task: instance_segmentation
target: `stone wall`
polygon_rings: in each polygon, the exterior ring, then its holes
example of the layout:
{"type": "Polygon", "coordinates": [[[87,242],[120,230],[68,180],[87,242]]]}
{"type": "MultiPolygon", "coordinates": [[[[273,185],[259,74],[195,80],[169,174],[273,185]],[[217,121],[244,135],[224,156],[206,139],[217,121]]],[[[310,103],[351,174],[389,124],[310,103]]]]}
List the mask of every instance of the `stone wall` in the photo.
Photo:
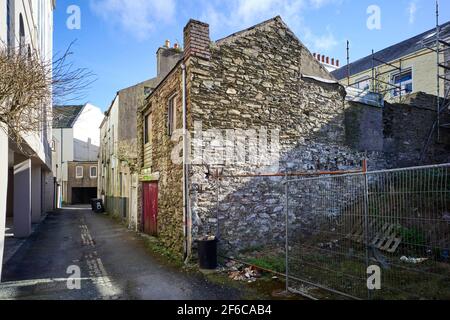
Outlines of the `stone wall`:
{"type": "MultiPolygon", "coordinates": [[[[369,151],[378,151],[383,165],[373,164],[378,168],[399,168],[403,167],[446,163],[450,161],[450,148],[449,129],[441,128],[441,142],[437,143],[435,130],[425,153],[425,146],[436,120],[436,97],[420,92],[403,97],[402,103],[393,104],[385,103],[384,107],[380,108],[358,103],[348,102],[346,110],[346,128],[347,144],[353,148],[362,152],[369,151]]],[[[442,115],[442,123],[450,123],[450,118],[448,112],[442,115]]],[[[380,161],[380,159],[372,159],[372,161],[380,161]]]]}
{"type": "MultiPolygon", "coordinates": [[[[177,254],[181,254],[183,246],[183,180],[182,178],[183,174],[182,165],[173,163],[171,158],[173,150],[180,140],[173,141],[172,137],[168,135],[167,124],[168,124],[167,111],[169,98],[176,94],[176,107],[177,105],[176,117],[177,129],[182,128],[182,95],[181,68],[178,64],[168,76],[155,90],[146,103],[145,107],[138,113],[138,142],[139,150],[138,165],[140,169],[144,168],[144,163],[143,124],[145,114],[151,111],[152,117],[152,133],[151,150],[150,169],[158,183],[159,192],[158,197],[158,235],[165,245],[177,254]]],[[[146,182],[141,180],[138,191],[138,199],[142,199],[142,183],[146,182]]],[[[142,201],[138,201],[138,212],[142,212],[142,201]]],[[[142,227],[142,216],[139,215],[139,223],[142,227]]]]}
{"type": "MultiPolygon", "coordinates": [[[[282,21],[279,17],[215,42],[209,42],[209,25],[191,20],[184,30],[188,124],[189,133],[197,137],[202,132],[214,130],[215,134],[203,134],[200,146],[197,140],[193,140],[194,161],[189,168],[189,197],[194,239],[205,235],[218,234],[222,240],[223,248],[230,251],[267,243],[279,245],[284,241],[285,219],[285,190],[280,177],[245,177],[226,178],[219,181],[211,178],[211,173],[218,168],[227,176],[249,173],[346,170],[360,169],[362,160],[368,157],[370,170],[394,167],[412,160],[411,154],[417,154],[415,142],[408,146],[412,136],[417,142],[430,127],[424,122],[420,134],[412,134],[422,120],[417,107],[397,107],[389,105],[384,109],[356,104],[348,105],[344,102],[345,90],[341,85],[329,81],[334,79],[327,73],[282,21]],[[260,133],[269,133],[269,145],[277,135],[280,143],[280,158],[269,164],[253,164],[248,160],[260,152],[251,145],[239,150],[237,144],[220,141],[231,129],[236,134],[260,133]],[[237,150],[240,163],[207,163],[196,157],[196,151],[208,152],[214,144],[216,153],[224,155],[230,148],[237,150]]],[[[177,66],[155,90],[138,116],[139,168],[144,169],[143,115],[151,111],[153,138],[151,144],[150,175],[144,178],[159,181],[159,207],[158,232],[162,241],[175,252],[181,253],[183,246],[182,166],[173,163],[171,157],[179,141],[172,141],[167,132],[167,109],[169,97],[177,93],[177,125],[181,128],[181,80],[181,66],[177,66]]],[[[302,202],[302,193],[311,192],[298,185],[290,191],[292,196],[290,223],[294,228],[309,223],[313,210],[302,202]]],[[[342,201],[351,201],[343,196],[342,201]]]]}
{"type": "MultiPolygon", "coordinates": [[[[265,127],[268,131],[279,130],[281,153],[279,168],[280,172],[359,169],[365,154],[354,151],[346,146],[344,91],[342,86],[301,76],[306,75],[321,77],[326,75],[309,52],[279,18],[212,44],[210,48],[210,59],[195,56],[188,62],[189,86],[189,103],[192,113],[190,124],[201,122],[203,131],[214,129],[224,133],[227,129],[258,130],[265,127]]],[[[219,228],[222,243],[230,250],[271,242],[280,243],[284,237],[284,190],[279,178],[244,178],[224,179],[218,187],[214,180],[205,179],[205,167],[193,165],[191,169],[191,192],[190,196],[194,228],[194,238],[207,234],[216,234],[219,228]]],[[[225,166],[221,166],[225,174],[234,174],[265,172],[274,168],[246,164],[225,166]]],[[[204,138],[202,148],[206,150],[212,138],[204,138]]],[[[252,156],[249,151],[246,157],[252,156]]]]}

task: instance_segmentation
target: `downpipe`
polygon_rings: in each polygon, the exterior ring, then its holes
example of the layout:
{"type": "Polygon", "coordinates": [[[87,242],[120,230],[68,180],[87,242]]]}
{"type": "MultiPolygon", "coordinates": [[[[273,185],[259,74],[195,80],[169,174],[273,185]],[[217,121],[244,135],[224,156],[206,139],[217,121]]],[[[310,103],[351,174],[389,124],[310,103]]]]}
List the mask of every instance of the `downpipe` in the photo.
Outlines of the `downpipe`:
{"type": "Polygon", "coordinates": [[[184,63],[181,65],[182,73],[182,93],[183,125],[183,209],[184,231],[184,263],[186,264],[190,261],[192,248],[192,229],[191,231],[192,222],[189,205],[189,184],[188,180],[189,176],[188,171],[188,160],[189,155],[188,152],[189,148],[188,144],[189,140],[188,138],[187,121],[187,113],[186,90],[186,66],[184,63]]]}

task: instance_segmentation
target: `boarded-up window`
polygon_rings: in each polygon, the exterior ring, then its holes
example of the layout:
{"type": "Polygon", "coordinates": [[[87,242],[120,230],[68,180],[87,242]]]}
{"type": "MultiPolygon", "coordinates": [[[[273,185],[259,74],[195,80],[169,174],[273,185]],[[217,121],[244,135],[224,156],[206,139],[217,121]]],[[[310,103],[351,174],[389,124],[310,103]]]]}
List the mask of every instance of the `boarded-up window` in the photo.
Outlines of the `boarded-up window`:
{"type": "Polygon", "coordinates": [[[151,143],[152,129],[152,118],[151,113],[145,116],[144,123],[144,144],[146,144],[151,143]]]}
{"type": "Polygon", "coordinates": [[[176,95],[174,95],[169,98],[168,107],[168,135],[171,136],[176,128],[176,95]]]}

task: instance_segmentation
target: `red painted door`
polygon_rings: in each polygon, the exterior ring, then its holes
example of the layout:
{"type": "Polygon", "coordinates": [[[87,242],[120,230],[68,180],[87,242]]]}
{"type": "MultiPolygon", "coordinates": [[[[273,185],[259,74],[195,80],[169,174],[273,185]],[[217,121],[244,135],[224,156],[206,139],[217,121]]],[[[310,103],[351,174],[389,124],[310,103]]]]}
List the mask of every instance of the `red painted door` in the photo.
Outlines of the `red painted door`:
{"type": "Polygon", "coordinates": [[[144,223],[143,225],[144,229],[144,233],[153,236],[157,236],[157,225],[158,203],[158,183],[143,183],[143,219],[144,223]]]}

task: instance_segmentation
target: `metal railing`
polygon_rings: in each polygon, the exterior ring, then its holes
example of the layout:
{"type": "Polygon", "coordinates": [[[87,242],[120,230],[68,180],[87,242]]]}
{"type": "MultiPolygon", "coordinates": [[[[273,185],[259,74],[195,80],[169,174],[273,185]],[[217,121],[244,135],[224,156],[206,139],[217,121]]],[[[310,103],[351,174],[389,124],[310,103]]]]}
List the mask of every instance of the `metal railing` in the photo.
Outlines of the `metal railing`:
{"type": "Polygon", "coordinates": [[[218,199],[218,205],[228,209],[225,203],[232,203],[234,212],[239,209],[242,215],[242,225],[227,221],[227,217],[218,215],[221,237],[228,246],[225,250],[231,251],[233,256],[248,263],[285,274],[287,286],[293,289],[306,285],[351,298],[362,299],[450,299],[450,164],[307,178],[273,178],[263,177],[250,179],[243,187],[242,180],[229,181],[218,199]],[[236,203],[248,191],[248,200],[236,203]],[[238,197],[232,195],[238,193],[238,197]]]}

